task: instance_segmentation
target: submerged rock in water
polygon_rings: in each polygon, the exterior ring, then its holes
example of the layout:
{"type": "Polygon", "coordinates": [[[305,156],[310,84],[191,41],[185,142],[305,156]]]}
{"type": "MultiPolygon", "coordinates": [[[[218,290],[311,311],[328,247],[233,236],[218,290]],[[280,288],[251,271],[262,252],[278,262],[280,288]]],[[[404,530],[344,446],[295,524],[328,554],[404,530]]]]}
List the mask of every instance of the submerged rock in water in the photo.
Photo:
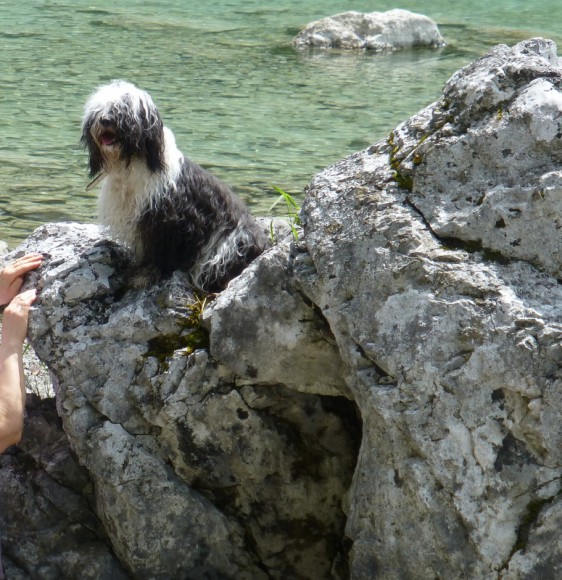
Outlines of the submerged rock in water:
{"type": "Polygon", "coordinates": [[[444,47],[445,42],[439,31],[436,23],[428,17],[398,8],[385,12],[362,13],[354,11],[345,12],[310,23],[293,40],[294,46],[298,48],[335,48],[352,49],[391,50],[418,47],[444,47]]]}
{"type": "Polygon", "coordinates": [[[182,273],[148,288],[129,287],[129,255],[94,226],[55,224],[39,228],[18,251],[47,251],[50,256],[30,280],[43,288],[30,320],[30,337],[36,351],[54,375],[59,423],[52,406],[44,411],[51,429],[41,449],[41,412],[33,407],[22,446],[2,458],[0,526],[11,574],[71,578],[76,561],[97,559],[100,574],[141,578],[353,578],[357,580],[419,578],[557,578],[561,571],[560,525],[562,466],[562,240],[558,234],[562,205],[561,147],[562,71],[553,42],[537,38],[509,48],[503,44],[451,77],[441,99],[396,128],[387,139],[324,170],[309,185],[302,212],[303,232],[297,243],[287,238],[258,259],[215,299],[194,296],[182,273]],[[65,523],[77,533],[61,534],[65,523]]]}

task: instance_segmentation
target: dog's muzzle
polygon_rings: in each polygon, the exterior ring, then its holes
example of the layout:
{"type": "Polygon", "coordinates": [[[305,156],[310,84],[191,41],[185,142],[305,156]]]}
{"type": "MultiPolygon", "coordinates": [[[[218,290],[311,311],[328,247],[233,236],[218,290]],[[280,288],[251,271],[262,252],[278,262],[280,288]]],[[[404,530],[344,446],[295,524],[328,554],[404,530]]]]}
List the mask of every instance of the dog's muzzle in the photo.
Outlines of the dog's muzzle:
{"type": "Polygon", "coordinates": [[[101,145],[107,147],[115,145],[117,135],[114,126],[114,121],[109,118],[105,117],[100,119],[94,128],[93,135],[96,141],[101,145]]]}
{"type": "Polygon", "coordinates": [[[106,146],[110,146],[114,145],[116,140],[116,136],[115,132],[111,130],[106,130],[108,131],[103,131],[99,136],[99,141],[101,145],[106,146]]]}

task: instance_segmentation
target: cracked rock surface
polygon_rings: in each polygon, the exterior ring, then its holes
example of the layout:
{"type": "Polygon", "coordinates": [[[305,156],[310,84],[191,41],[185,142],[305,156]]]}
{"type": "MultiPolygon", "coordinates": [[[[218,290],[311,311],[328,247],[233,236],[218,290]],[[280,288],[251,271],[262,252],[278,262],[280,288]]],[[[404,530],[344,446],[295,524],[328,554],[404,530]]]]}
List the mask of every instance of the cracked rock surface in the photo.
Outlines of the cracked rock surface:
{"type": "Polygon", "coordinates": [[[562,70],[553,42],[534,38],[513,47],[501,46],[455,74],[445,86],[442,98],[395,129],[387,139],[324,170],[310,183],[302,211],[303,233],[296,243],[287,238],[258,259],[219,296],[206,302],[193,295],[182,274],[148,288],[130,288],[128,254],[93,225],[51,224],[38,229],[16,252],[44,251],[50,256],[29,281],[43,288],[30,322],[30,340],[54,377],[56,398],[31,407],[23,443],[0,460],[0,508],[3,554],[12,577],[69,577],[80,559],[99,565],[97,577],[186,578],[418,579],[423,578],[555,579],[561,576],[562,386],[562,242],[558,227],[562,210],[562,70]],[[72,523],[74,534],[61,533],[72,523]]]}
{"type": "Polygon", "coordinates": [[[305,238],[294,263],[300,289],[322,309],[348,370],[348,385],[363,417],[363,442],[348,501],[346,534],[352,544],[349,562],[352,578],[557,578],[561,565],[559,520],[562,465],[562,345],[562,287],[558,281],[562,266],[562,183],[559,169],[562,158],[562,71],[553,42],[535,38],[511,48],[501,46],[454,75],[445,87],[443,98],[398,127],[386,140],[319,173],[308,190],[303,210],[305,238]]]}
{"type": "Polygon", "coordinates": [[[90,554],[102,556],[91,577],[176,578],[324,578],[345,565],[343,497],[350,486],[360,441],[360,421],[343,377],[343,365],[324,319],[296,289],[288,271],[289,244],[279,244],[216,301],[216,320],[208,313],[209,332],[200,323],[203,300],[194,296],[182,272],[163,283],[140,289],[129,287],[129,258],[125,249],[106,239],[98,227],[78,224],[49,224],[38,229],[16,253],[34,249],[48,255],[41,270],[33,273],[30,282],[42,290],[30,319],[29,337],[39,358],[48,365],[54,377],[57,409],[64,431],[51,419],[51,427],[67,445],[63,458],[76,457],[79,488],[58,470],[46,468],[37,442],[31,454],[28,438],[36,419],[30,415],[23,443],[2,460],[5,486],[20,501],[2,503],[3,555],[11,575],[74,578],[72,566],[64,567],[66,552],[75,559],[90,554]],[[59,529],[67,519],[55,509],[32,518],[26,545],[20,541],[29,518],[21,515],[23,496],[26,513],[38,513],[60,487],[59,502],[74,500],[75,507],[68,517],[79,531],[69,547],[59,529]],[[229,366],[231,345],[256,368],[229,366]],[[35,494],[23,475],[45,482],[35,494]],[[43,541],[34,543],[33,534],[39,534],[43,541]],[[235,318],[221,309],[239,313],[235,318]]]}

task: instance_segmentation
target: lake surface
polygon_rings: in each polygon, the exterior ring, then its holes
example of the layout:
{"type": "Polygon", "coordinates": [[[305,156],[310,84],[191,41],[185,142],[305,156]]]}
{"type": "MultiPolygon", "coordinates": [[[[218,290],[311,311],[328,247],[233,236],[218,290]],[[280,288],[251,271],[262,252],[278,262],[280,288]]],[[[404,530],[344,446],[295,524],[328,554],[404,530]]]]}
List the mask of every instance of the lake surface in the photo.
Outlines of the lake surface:
{"type": "Polygon", "coordinates": [[[316,172],[336,161],[385,137],[395,126],[438,98],[443,85],[453,73],[499,43],[512,44],[536,35],[554,39],[562,47],[562,3],[554,0],[531,3],[520,0],[485,0],[454,4],[444,0],[388,2],[317,0],[210,0],[195,3],[179,0],[164,2],[91,0],[0,2],[0,238],[13,247],[41,224],[52,221],[96,221],[96,190],[84,191],[88,182],[86,153],[78,146],[83,103],[97,86],[117,77],[131,81],[150,93],[184,153],[231,185],[257,214],[265,215],[276,198],[272,185],[279,186],[302,200],[302,191],[316,172]],[[291,39],[310,21],[347,10],[382,11],[398,7],[433,17],[449,45],[441,50],[426,49],[382,54],[362,52],[298,52],[291,47],[291,39]]]}

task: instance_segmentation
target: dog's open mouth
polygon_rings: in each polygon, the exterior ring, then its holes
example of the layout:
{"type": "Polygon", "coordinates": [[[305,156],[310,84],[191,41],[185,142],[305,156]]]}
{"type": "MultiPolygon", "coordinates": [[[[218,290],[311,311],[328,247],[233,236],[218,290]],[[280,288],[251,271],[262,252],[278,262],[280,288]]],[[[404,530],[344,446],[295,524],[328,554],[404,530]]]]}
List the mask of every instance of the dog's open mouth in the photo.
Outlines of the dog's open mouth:
{"type": "Polygon", "coordinates": [[[100,134],[99,138],[99,142],[104,146],[110,146],[114,145],[116,140],[116,136],[114,132],[112,131],[105,131],[100,134]]]}

